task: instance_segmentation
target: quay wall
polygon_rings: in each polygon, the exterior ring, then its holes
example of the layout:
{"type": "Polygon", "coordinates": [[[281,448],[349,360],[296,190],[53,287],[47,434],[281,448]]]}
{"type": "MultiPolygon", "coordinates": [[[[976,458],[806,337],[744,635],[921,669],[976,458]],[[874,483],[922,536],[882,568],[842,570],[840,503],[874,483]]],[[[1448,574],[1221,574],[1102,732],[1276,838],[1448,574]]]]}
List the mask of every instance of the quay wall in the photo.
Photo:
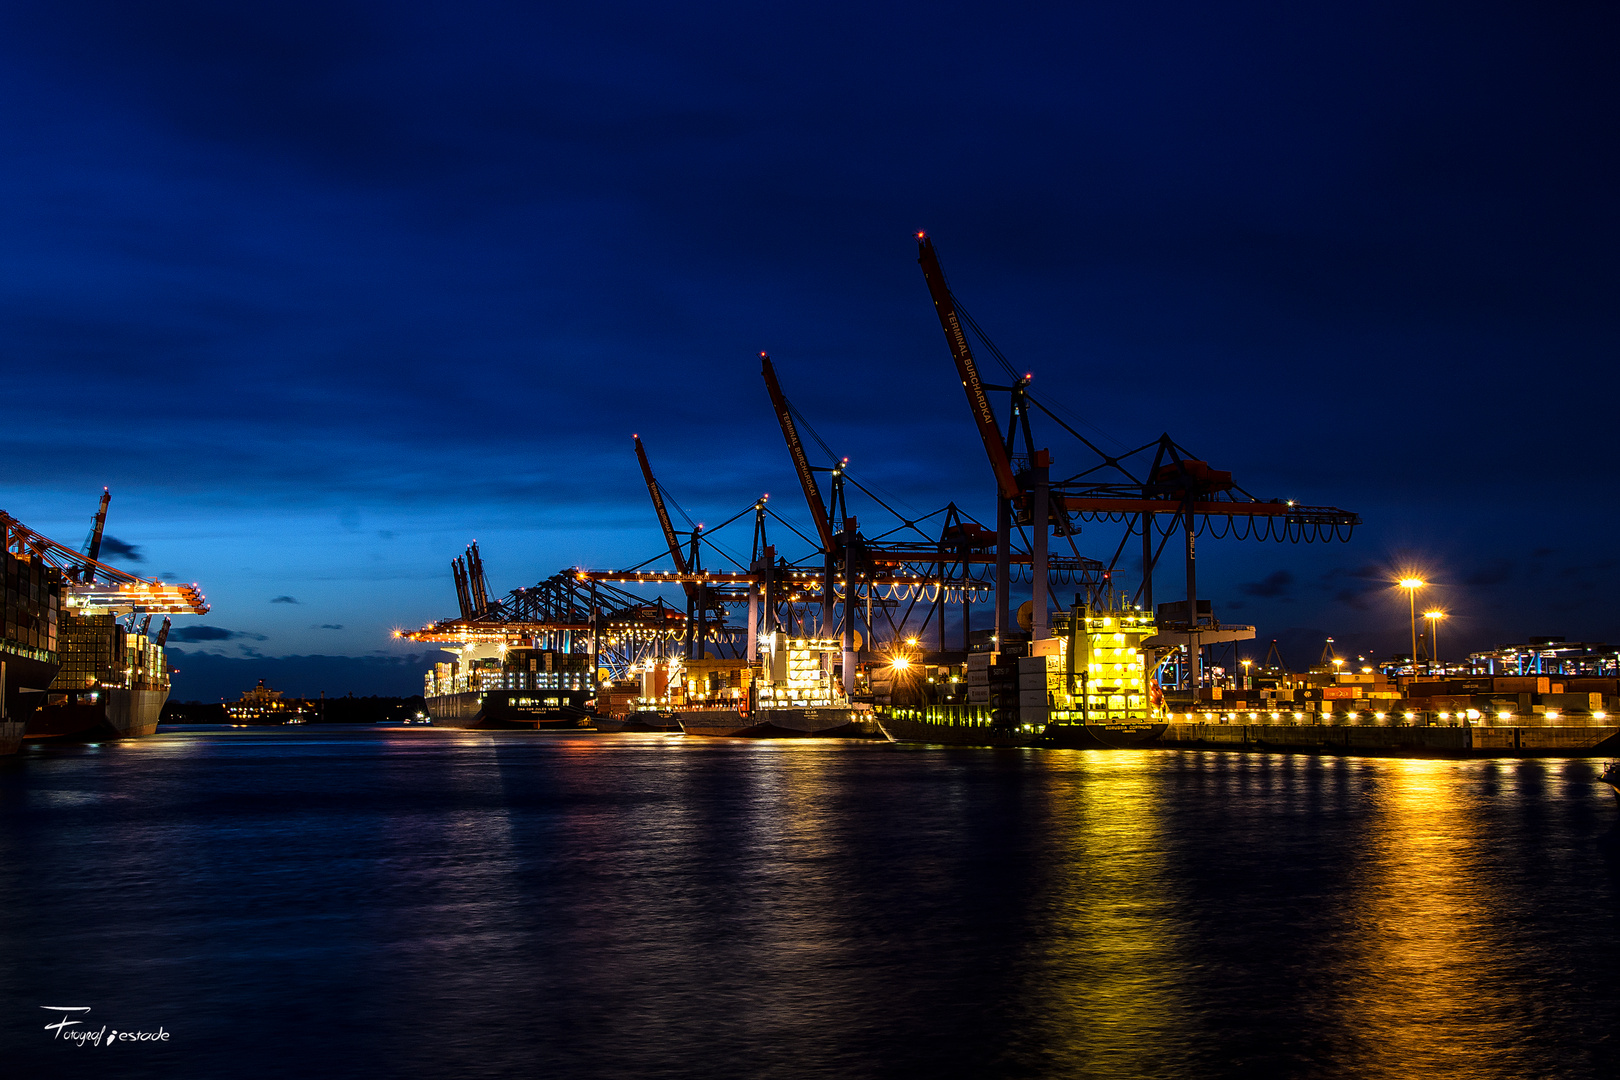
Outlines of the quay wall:
{"type": "Polygon", "coordinates": [[[1198,723],[1170,723],[1156,745],[1169,747],[1319,753],[1455,757],[1536,756],[1601,756],[1620,754],[1620,726],[1457,727],[1405,725],[1372,726],[1303,724],[1283,725],[1198,723]]]}

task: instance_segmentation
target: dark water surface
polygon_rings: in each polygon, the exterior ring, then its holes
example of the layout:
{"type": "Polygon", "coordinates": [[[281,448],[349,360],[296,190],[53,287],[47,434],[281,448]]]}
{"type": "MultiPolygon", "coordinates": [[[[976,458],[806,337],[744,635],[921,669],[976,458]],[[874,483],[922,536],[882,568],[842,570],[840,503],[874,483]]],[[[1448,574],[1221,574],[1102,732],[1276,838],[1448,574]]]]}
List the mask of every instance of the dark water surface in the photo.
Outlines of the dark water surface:
{"type": "Polygon", "coordinates": [[[389,1077],[1215,1076],[1526,1077],[1620,1075],[1617,799],[1585,761],[1438,762],[1182,752],[991,751],[818,741],[746,742],[629,735],[490,734],[422,729],[181,729],[122,744],[30,748],[0,769],[0,1059],[8,1076],[389,1077]],[[75,1047],[47,1033],[44,1006],[91,1006],[87,1027],[169,1032],[169,1042],[75,1047]]]}

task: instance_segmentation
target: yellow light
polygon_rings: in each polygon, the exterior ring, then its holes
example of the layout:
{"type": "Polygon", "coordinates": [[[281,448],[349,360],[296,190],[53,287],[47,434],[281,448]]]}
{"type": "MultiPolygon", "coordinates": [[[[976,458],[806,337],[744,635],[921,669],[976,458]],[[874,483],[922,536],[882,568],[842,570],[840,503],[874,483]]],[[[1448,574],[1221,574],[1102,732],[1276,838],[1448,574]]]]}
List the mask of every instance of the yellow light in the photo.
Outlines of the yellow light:
{"type": "Polygon", "coordinates": [[[1422,617],[1428,620],[1435,621],[1446,617],[1446,612],[1437,609],[1424,612],[1422,617]]]}
{"type": "Polygon", "coordinates": [[[1426,587],[1426,582],[1421,579],[1415,578],[1403,578],[1398,583],[1398,587],[1407,590],[1416,590],[1426,587]]]}
{"type": "Polygon", "coordinates": [[[1512,715],[1509,711],[1500,711],[1497,715],[1498,719],[1505,720],[1510,719],[1512,715]]]}

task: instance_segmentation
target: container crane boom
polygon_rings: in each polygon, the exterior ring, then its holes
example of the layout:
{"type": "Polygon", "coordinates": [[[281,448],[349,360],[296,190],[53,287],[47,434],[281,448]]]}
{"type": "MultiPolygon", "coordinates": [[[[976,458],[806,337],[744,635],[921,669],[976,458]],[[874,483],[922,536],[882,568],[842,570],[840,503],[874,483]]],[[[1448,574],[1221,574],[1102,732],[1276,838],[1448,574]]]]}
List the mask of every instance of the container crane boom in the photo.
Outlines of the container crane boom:
{"type": "Polygon", "coordinates": [[[105,487],[95,516],[86,554],[90,562],[98,561],[104,531],[104,527],[110,498],[110,489],[105,487]]]}
{"type": "Polygon", "coordinates": [[[767,353],[761,352],[762,374],[786,442],[824,552],[832,552],[834,540],[828,512],[793,419],[790,406],[780,387],[771,361],[767,353]]]}
{"type": "Polygon", "coordinates": [[[919,258],[933,301],[996,479],[1000,496],[1004,499],[1016,499],[1021,492],[988,395],[988,388],[981,379],[951,294],[930,238],[918,232],[919,258]]]}
{"type": "MultiPolygon", "coordinates": [[[[660,489],[652,470],[642,442],[637,434],[633,436],[637,458],[669,550],[678,574],[687,575],[687,563],[678,537],[674,529],[660,489]]],[[[696,598],[697,586],[690,582],[682,582],[689,598],[696,598]]]]}

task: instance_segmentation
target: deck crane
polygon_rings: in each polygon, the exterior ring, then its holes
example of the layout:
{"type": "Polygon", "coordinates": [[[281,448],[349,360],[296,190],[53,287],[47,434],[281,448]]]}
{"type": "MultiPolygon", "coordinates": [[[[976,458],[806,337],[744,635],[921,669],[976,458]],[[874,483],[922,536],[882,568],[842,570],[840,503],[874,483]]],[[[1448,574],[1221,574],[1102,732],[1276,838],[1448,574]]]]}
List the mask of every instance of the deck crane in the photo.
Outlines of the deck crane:
{"type": "MultiPolygon", "coordinates": [[[[1195,537],[1217,519],[1225,519],[1225,535],[1304,542],[1348,539],[1361,520],[1357,514],[1331,506],[1304,506],[1292,500],[1261,500],[1234,483],[1229,472],[1214,469],[1165,434],[1152,442],[1120,454],[1108,454],[1028,394],[1029,375],[1017,378],[1012,386],[994,386],[981,380],[965,332],[970,328],[984,338],[953,297],[929,236],[918,232],[919,261],[995,476],[998,489],[998,550],[1005,552],[1011,515],[1034,522],[1040,515],[1030,509],[1046,502],[1048,524],[1067,530],[1071,515],[1080,520],[1126,521],[1128,530],[1108,567],[1112,571],[1132,534],[1142,537],[1142,585],[1137,595],[1144,607],[1153,610],[1153,571],[1169,537],[1177,531],[1184,533],[1187,594],[1184,623],[1193,634],[1204,621],[1197,598],[1195,537]],[[1101,459],[1067,479],[1052,481],[1048,452],[1035,450],[1029,427],[1030,408],[1037,408],[1101,459]],[[1010,391],[1013,412],[1004,441],[988,391],[1010,391]],[[1024,436],[1028,467],[1015,471],[1011,448],[1020,428],[1024,436]],[[1162,530],[1155,520],[1164,515],[1175,524],[1162,530]],[[1145,468],[1140,464],[1150,452],[1153,458],[1145,468]],[[1156,533],[1163,537],[1156,550],[1153,543],[1156,533]]],[[[998,626],[1005,623],[1002,568],[998,563],[998,626]]],[[[1041,576],[1036,574],[1037,619],[1044,615],[1041,576]]],[[[1044,546],[1044,528],[1035,529],[1036,546],[1044,546]]]]}

